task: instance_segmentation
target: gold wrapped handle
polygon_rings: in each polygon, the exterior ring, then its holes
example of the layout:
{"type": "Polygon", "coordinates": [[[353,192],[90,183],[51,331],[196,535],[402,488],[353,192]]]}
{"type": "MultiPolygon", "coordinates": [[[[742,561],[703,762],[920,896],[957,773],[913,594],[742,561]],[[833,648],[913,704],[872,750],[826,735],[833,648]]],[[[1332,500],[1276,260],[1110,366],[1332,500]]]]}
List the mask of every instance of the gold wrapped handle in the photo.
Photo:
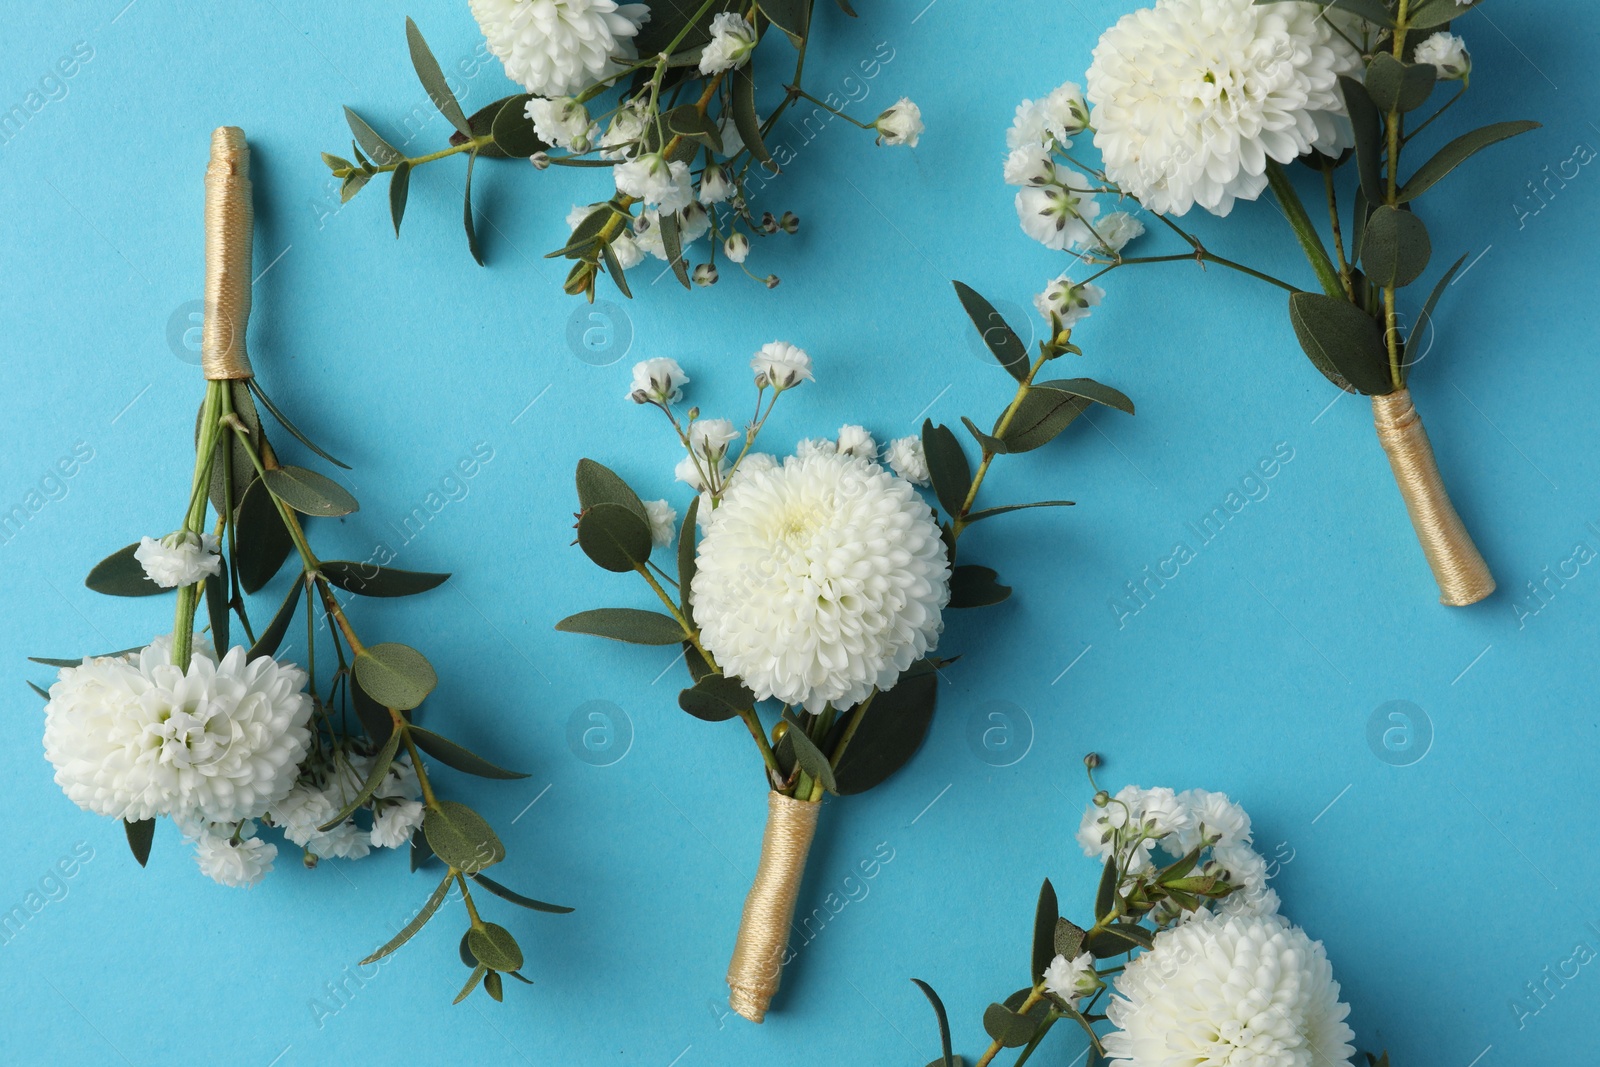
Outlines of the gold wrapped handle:
{"type": "Polygon", "coordinates": [[[1371,397],[1378,439],[1386,454],[1424,552],[1441,591],[1440,602],[1447,606],[1468,606],[1487,598],[1497,586],[1484,560],[1461,521],[1445,490],[1426,431],[1415,409],[1408,390],[1402,388],[1394,393],[1371,397]]]}
{"type": "Polygon", "coordinates": [[[738,936],[726,979],[730,987],[730,1005],[736,1013],[756,1023],[761,1023],[779,985],[793,917],[821,806],[819,802],[800,801],[774,791],[769,793],[769,811],[758,869],[745,903],[738,936]]]}
{"type": "Polygon", "coordinates": [[[205,178],[206,268],[201,350],[201,366],[207,380],[249,379],[253,376],[246,345],[247,322],[251,308],[253,225],[253,209],[249,149],[244,132],[236,127],[220,127],[213,132],[210,159],[205,178]]]}

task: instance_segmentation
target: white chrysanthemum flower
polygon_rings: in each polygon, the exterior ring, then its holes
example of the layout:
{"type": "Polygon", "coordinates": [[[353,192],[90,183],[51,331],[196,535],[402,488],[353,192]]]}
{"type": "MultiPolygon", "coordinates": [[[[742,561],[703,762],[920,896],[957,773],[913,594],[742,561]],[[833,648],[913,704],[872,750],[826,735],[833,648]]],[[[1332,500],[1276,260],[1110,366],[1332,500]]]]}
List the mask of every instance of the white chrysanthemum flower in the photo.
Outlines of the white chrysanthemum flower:
{"type": "Polygon", "coordinates": [[[1034,297],[1035,307],[1047,322],[1059,323],[1059,329],[1070,329],[1090,314],[1090,309],[1099,305],[1105,294],[1103,289],[1091,283],[1076,284],[1066,274],[1062,274],[1048,284],[1045,290],[1034,297]]]}
{"type": "Polygon", "coordinates": [[[1096,249],[1108,255],[1120,252],[1126,245],[1146,232],[1144,224],[1128,212],[1114,211],[1097,220],[1093,228],[1099,239],[1096,243],[1096,249]]]}
{"type": "Polygon", "coordinates": [[[1106,1014],[1117,1030],[1103,1038],[1110,1061],[1137,1067],[1167,1067],[1174,1064],[1199,1065],[1249,1064],[1253,1067],[1325,1067],[1349,1064],[1354,1034],[1344,1021],[1350,1009],[1338,1000],[1340,991],[1322,945],[1280,918],[1200,918],[1157,933],[1153,948],[1133,959],[1119,977],[1106,1014]]]}
{"type": "Polygon", "coordinates": [[[654,545],[661,547],[668,547],[676,535],[678,515],[666,499],[642,502],[645,509],[654,545]]]}
{"type": "Polygon", "coordinates": [[[715,16],[710,26],[711,38],[704,47],[699,63],[699,72],[707,75],[719,73],[743,65],[754,50],[758,41],[755,27],[741,14],[734,12],[723,12],[715,16]]]}
{"type": "Polygon", "coordinates": [[[750,365],[755,375],[755,383],[758,389],[770,386],[778,392],[813,379],[811,358],[804,350],[788,342],[776,341],[764,345],[752,359],[750,365]]]}
{"type": "Polygon", "coordinates": [[[196,859],[201,872],[220,884],[231,887],[253,887],[270,871],[277,854],[277,846],[256,837],[257,827],[254,820],[246,820],[235,838],[234,826],[203,823],[186,828],[187,836],[196,846],[196,859]]]}
{"type": "Polygon", "coordinates": [[[1471,72],[1471,60],[1462,38],[1447,31],[1439,31],[1426,38],[1416,47],[1413,58],[1416,63],[1433,65],[1436,69],[1438,80],[1461,80],[1471,72]]]}
{"type": "Polygon", "coordinates": [[[729,260],[737,265],[745,262],[749,254],[751,247],[748,237],[742,233],[735,232],[728,237],[724,244],[724,253],[729,260]]]}
{"type": "Polygon", "coordinates": [[[691,380],[676,360],[668,358],[653,358],[635,364],[632,371],[633,378],[628,397],[638,403],[676,403],[682,399],[682,387],[691,380]]]}
{"type": "Polygon", "coordinates": [[[1004,178],[1007,184],[1024,187],[1049,185],[1057,182],[1061,169],[1054,161],[1048,148],[1042,144],[1029,143],[1010,150],[1004,168],[1004,178]]]}
{"type": "Polygon", "coordinates": [[[879,145],[916,147],[925,128],[919,107],[908,98],[904,97],[883,111],[872,125],[878,134],[876,140],[879,145]]]}
{"type": "Polygon", "coordinates": [[[582,153],[588,151],[598,134],[598,127],[591,119],[585,106],[569,96],[551,99],[535,96],[530,98],[525,107],[525,116],[532,122],[536,135],[546,143],[582,153]]]}
{"type": "Polygon", "coordinates": [[[704,644],[724,670],[742,680],[761,700],[773,697],[816,713],[830,703],[841,709],[857,704],[877,688],[888,689],[909,666],[933,648],[942,629],[942,611],[949,598],[949,564],[934,515],[909,484],[861,458],[817,453],[762,473],[740,472],[698,548],[692,610],[704,644]]]}
{"type": "Polygon", "coordinates": [[[711,162],[706,165],[702,173],[697,200],[703,205],[725,202],[733,196],[736,187],[727,178],[725,169],[719,163],[711,162]]]}
{"type": "Polygon", "coordinates": [[[600,141],[602,159],[626,159],[632,155],[634,146],[643,138],[647,127],[647,112],[645,106],[637,102],[630,101],[617,109],[600,141]]]}
{"type": "Polygon", "coordinates": [[[135,560],[141,564],[147,577],[163,589],[192,585],[221,573],[221,560],[218,553],[219,541],[217,535],[176,532],[159,539],[143,537],[134,554],[135,560]]]}
{"type": "Polygon", "coordinates": [[[170,814],[228,824],[259,815],[291,788],[311,739],[307,724],[312,711],[305,672],[266,656],[248,662],[245,648],[235,647],[219,663],[208,649],[196,644],[187,671],[170,663],[170,645],[155,644],[127,657],[86,659],[81,666],[62,669],[45,708],[44,753],[56,769],[55,780],[77,805],[95,813],[133,821],[170,814]]]}
{"type": "Polygon", "coordinates": [[[470,7],[487,40],[491,52],[501,60],[508,76],[534,95],[550,97],[575,94],[622,70],[618,60],[631,60],[637,55],[632,40],[649,16],[647,5],[636,3],[619,4],[612,0],[470,0],[470,7]]]}
{"type": "Polygon", "coordinates": [[[689,431],[689,449],[696,455],[709,460],[716,466],[726,456],[730,444],[743,433],[728,419],[702,419],[694,422],[689,431]]]}
{"type": "Polygon", "coordinates": [[[869,461],[876,461],[878,454],[878,447],[875,440],[865,428],[858,425],[845,425],[840,428],[836,442],[837,453],[858,457],[869,461]]]}
{"type": "Polygon", "coordinates": [[[1230,213],[1236,199],[1255,199],[1267,186],[1267,162],[1288,163],[1313,148],[1335,155],[1351,142],[1337,78],[1360,69],[1360,54],[1332,26],[1320,6],[1299,1],[1259,5],[1250,0],[1157,0],[1155,6],[1128,14],[1102,36],[1087,76],[1095,136],[1108,176],[1154,211],[1183,216],[1195,203],[1221,217],[1230,213]]]}
{"type": "Polygon", "coordinates": [[[642,154],[635,159],[617,164],[613,169],[617,190],[666,211],[678,211],[693,203],[693,187],[687,162],[670,161],[658,152],[642,154]]]}
{"type": "Polygon", "coordinates": [[[922,440],[917,434],[893,440],[887,448],[886,459],[889,466],[898,476],[914,484],[926,487],[931,485],[931,476],[922,440]]]}
{"type": "Polygon", "coordinates": [[[769,453],[753,452],[746,454],[739,462],[738,471],[743,474],[755,474],[770,471],[779,466],[779,462],[775,456],[769,453]]]}
{"type": "Polygon", "coordinates": [[[1041,186],[1026,186],[1016,193],[1015,204],[1024,233],[1048,247],[1059,252],[1093,246],[1098,240],[1091,225],[1098,216],[1099,204],[1091,192],[1092,186],[1084,175],[1066,168],[1057,168],[1057,181],[1041,186]]]}
{"type": "Polygon", "coordinates": [[[1041,976],[1046,990],[1074,1006],[1080,998],[1091,995],[1100,985],[1094,966],[1094,957],[1086,952],[1069,961],[1064,955],[1056,955],[1051,963],[1041,976]]]}

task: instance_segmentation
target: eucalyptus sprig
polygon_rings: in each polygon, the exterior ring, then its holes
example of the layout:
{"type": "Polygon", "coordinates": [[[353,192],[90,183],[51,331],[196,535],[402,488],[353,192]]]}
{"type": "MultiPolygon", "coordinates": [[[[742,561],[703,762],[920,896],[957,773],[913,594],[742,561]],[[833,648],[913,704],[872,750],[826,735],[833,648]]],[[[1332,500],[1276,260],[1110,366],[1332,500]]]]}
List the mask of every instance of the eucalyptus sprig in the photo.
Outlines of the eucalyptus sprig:
{"type": "MultiPolygon", "coordinates": [[[[415,71],[434,105],[454,128],[447,147],[415,156],[404,153],[347,106],[352,159],[324,152],[323,157],[347,202],[378,174],[390,174],[389,201],[397,236],[407,203],[412,170],[455,155],[467,156],[463,216],[469,251],[480,265],[484,262],[472,201],[472,177],[478,158],[530,160],[540,171],[551,166],[618,169],[617,190],[575,215],[568,242],[546,256],[573,261],[564,289],[593,301],[599,274],[607,273],[623,296],[633,296],[625,273],[648,252],[666,260],[684,288],[716,283],[718,251],[752,279],[770,288],[780,283],[776,274],[756,275],[744,264],[753,240],[798,230],[794,213],[756,212],[753,194],[781,169],[767,141],[786,112],[801,100],[874,134],[880,144],[915,144],[923,126],[915,106],[902,100],[869,123],[849,116],[834,101],[816,97],[801,87],[816,0],[704,0],[698,3],[655,3],[633,42],[640,58],[613,61],[614,69],[569,97],[513,93],[467,116],[415,22],[407,19],[407,40],[415,71]],[[625,190],[621,169],[643,163],[659,173],[646,176],[653,185],[671,175],[671,203],[657,203],[658,191],[625,190]],[[778,58],[759,46],[774,31],[788,42],[794,54],[792,73],[769,81],[765,71],[778,58]],[[706,232],[712,238],[709,258],[691,271],[685,249],[706,232]],[[757,86],[781,86],[784,94],[760,117],[757,86]],[[698,177],[698,200],[689,181],[698,177]]],[[[843,14],[855,16],[848,0],[835,0],[843,14]]]]}

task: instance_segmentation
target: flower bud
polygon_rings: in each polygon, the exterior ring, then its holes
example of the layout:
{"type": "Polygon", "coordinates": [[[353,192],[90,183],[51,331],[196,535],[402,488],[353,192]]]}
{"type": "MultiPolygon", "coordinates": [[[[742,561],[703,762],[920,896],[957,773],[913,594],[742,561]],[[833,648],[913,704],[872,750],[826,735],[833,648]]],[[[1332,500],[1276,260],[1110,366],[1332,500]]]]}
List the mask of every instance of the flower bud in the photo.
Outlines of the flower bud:
{"type": "Polygon", "coordinates": [[[800,226],[800,221],[797,215],[791,211],[786,211],[782,216],[779,223],[782,229],[788,234],[795,234],[798,230],[800,226]]]}
{"type": "Polygon", "coordinates": [[[716,284],[719,279],[719,274],[716,267],[710,263],[704,263],[696,266],[693,272],[693,282],[702,287],[708,287],[716,284]]]}

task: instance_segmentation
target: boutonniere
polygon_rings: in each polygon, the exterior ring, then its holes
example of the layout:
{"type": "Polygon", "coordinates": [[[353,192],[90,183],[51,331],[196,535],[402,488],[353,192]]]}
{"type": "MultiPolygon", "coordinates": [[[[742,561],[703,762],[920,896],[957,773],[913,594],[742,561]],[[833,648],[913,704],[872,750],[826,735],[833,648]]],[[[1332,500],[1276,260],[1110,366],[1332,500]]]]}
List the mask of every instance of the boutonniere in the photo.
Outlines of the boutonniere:
{"type": "Polygon", "coordinates": [[[272,869],[282,842],[312,869],[325,859],[357,860],[376,849],[409,847],[412,870],[436,857],[445,869],[437,886],[408,924],[363,964],[393,953],[420,930],[450,897],[460,898],[467,922],[460,953],[471,973],[460,997],[481,985],[499,1001],[503,974],[522,980],[523,953],[511,931],[481,917],[476,890],[540,912],[571,911],[524,896],[484,873],[507,854],[489,823],[464,803],[444,797],[424,757],[467,774],[494,779],[522,778],[413,721],[438,679],[426,656],[411,646],[360,638],[344,606],[348,596],[401,598],[439,587],[450,575],[401,570],[372,562],[322,559],[312,547],[313,522],[355,513],[358,502],[339,482],[315,470],[285,462],[269,439],[262,408],[305,449],[338,468],[344,466],[298,430],[257,381],[246,347],[252,276],[252,204],[249,151],[243,132],[230,126],[215,131],[206,179],[206,281],[201,363],[206,383],[195,431],[196,462],[176,530],[159,537],[145,536],[102,561],[87,576],[89,589],[120,597],[174,596],[169,633],[130,649],[68,660],[37,660],[60,670],[45,697],[44,748],[61,788],[80,808],[121,821],[130,847],[141,867],[150,859],[158,819],[169,819],[192,845],[201,872],[225,886],[254,886],[272,869]],[[252,614],[250,597],[269,585],[292,557],[301,565],[271,615],[252,614]],[[305,634],[304,667],[280,651],[294,633],[305,634]],[[196,629],[202,602],[206,630],[196,629]]]}
{"type": "MultiPolygon", "coordinates": [[[[596,168],[596,202],[574,206],[567,218],[569,235],[548,257],[572,262],[564,289],[593,301],[601,273],[625,296],[633,296],[626,273],[649,257],[665,261],[684,288],[716,284],[721,261],[770,289],[780,283],[776,273],[756,274],[761,240],[798,232],[799,217],[760,208],[757,195],[797,156],[783,131],[796,126],[809,132],[837,122],[863,130],[880,145],[916,146],[924,128],[919,108],[903,97],[869,121],[849,115],[841,95],[813,96],[802,84],[817,0],[708,0],[685,3],[618,3],[613,0],[471,0],[471,11],[508,76],[527,91],[493,101],[469,116],[415,23],[407,19],[407,40],[416,72],[435,107],[455,129],[445,147],[415,154],[347,108],[354,158],[323,154],[345,203],[377,175],[388,174],[391,219],[398,235],[413,169],[453,156],[466,156],[463,219],[470,253],[483,263],[472,201],[472,177],[479,158],[530,161],[536,167],[596,168]],[[691,266],[689,257],[705,239],[704,261],[691,266]],[[787,45],[762,47],[772,37],[787,45]]],[[[894,56],[881,46],[858,65],[866,86],[894,56]]],[[[855,17],[848,0],[835,0],[844,14],[855,17]]]]}
{"type": "Polygon", "coordinates": [[[1449,21],[1479,5],[1475,0],[1351,0],[1336,4],[1287,0],[1160,0],[1121,19],[1099,39],[1083,91],[1072,81],[1019,107],[1009,137],[1006,181],[1021,188],[1015,199],[1024,231],[1050,247],[1074,253],[1086,267],[1083,281],[1059,284],[1098,296],[1094,282],[1117,268],[1141,264],[1192,263],[1236,270],[1284,290],[1293,332],[1311,363],[1337,388],[1369,397],[1378,436],[1446,605],[1467,606],[1489,596],[1496,584],[1444,489],[1431,446],[1408,389],[1412,373],[1434,343],[1436,307],[1468,257],[1430,272],[1437,240],[1420,210],[1421,198],[1476,152],[1539,126],[1531,121],[1495,122],[1440,143],[1432,124],[1466,94],[1472,59],[1449,21]],[[1269,191],[1311,268],[1314,286],[1306,289],[1219,254],[1177,221],[1197,206],[1220,218],[1269,191]],[[1176,239],[1171,253],[1123,255],[1146,225],[1127,210],[1102,211],[1112,197],[1143,208],[1151,220],[1176,239]],[[1325,227],[1315,223],[1288,168],[1297,161],[1314,175],[1325,227]],[[1098,166],[1072,144],[1086,133],[1101,154],[1098,166]],[[1431,273],[1435,279],[1425,300],[1409,298],[1410,287],[1431,273]]]}
{"type": "Polygon", "coordinates": [[[824,795],[851,796],[875,788],[907,763],[921,745],[935,710],[947,611],[997,605],[1012,593],[993,567],[967,562],[964,535],[971,527],[1024,508],[1067,506],[1065,499],[995,504],[981,498],[986,477],[996,459],[1042,448],[1097,402],[1132,414],[1133,404],[1119,391],[1087,378],[1043,380],[1046,365],[1077,349],[1064,329],[1032,355],[982,296],[959,285],[962,302],[1015,382],[1014,394],[987,431],[963,417],[979,457],[949,427],[926,421],[920,433],[881,446],[863,426],[846,425],[832,438],[803,440],[793,455],[779,459],[754,447],[781,397],[813,379],[813,363],[805,351],[782,341],[763,346],[751,361],[756,395],[753,418],[743,426],[681,407],[689,377],[674,359],[653,359],[637,364],[628,398],[663,415],[681,452],[675,475],[694,494],[682,513],[666,500],[646,500],[613,471],[587,458],[578,466],[576,544],[601,569],[637,577],[654,601],[650,608],[612,607],[584,611],[562,620],[556,628],[642,645],[681,646],[689,683],[677,697],[683,711],[708,722],[738,721],[754,742],[768,795],[768,818],[757,874],[747,899],[728,974],[731,1007],[756,1023],[764,1019],[787,959],[790,926],[824,795]]]}

